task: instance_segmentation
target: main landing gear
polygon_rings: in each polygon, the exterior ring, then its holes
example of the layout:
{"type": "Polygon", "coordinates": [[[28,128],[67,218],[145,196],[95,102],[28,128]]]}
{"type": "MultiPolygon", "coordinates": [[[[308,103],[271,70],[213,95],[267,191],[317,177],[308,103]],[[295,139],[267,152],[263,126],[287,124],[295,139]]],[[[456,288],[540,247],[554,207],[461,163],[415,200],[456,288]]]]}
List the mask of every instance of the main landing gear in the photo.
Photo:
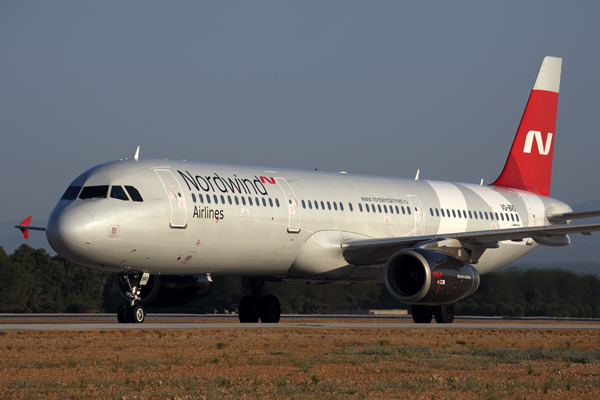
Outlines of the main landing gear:
{"type": "Polygon", "coordinates": [[[145,319],[146,313],[143,306],[137,302],[141,300],[140,296],[141,292],[141,285],[148,281],[149,274],[144,274],[137,273],[133,274],[122,274],[123,279],[127,282],[129,289],[126,293],[126,296],[130,298],[129,304],[124,304],[119,307],[117,314],[118,323],[143,323],[145,319]]]}
{"type": "Polygon", "coordinates": [[[250,290],[253,295],[246,295],[240,300],[238,314],[241,323],[257,323],[259,320],[264,323],[278,323],[281,315],[280,304],[276,296],[271,295],[261,296],[261,292],[264,285],[264,280],[256,278],[246,277],[242,277],[242,286],[250,290]]]}
{"type": "Polygon", "coordinates": [[[452,323],[454,320],[454,307],[453,302],[449,304],[439,305],[435,306],[419,305],[412,305],[412,311],[413,321],[416,323],[430,323],[434,316],[437,323],[452,323]]]}

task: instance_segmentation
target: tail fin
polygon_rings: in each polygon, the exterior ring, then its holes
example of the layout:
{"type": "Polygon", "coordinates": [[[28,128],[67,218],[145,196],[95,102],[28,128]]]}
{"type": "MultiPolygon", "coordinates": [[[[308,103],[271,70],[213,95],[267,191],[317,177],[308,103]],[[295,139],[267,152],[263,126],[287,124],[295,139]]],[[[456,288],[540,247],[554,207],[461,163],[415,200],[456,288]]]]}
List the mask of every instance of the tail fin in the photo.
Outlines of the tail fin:
{"type": "Polygon", "coordinates": [[[553,152],[554,148],[553,143],[555,130],[562,59],[554,57],[546,56],[543,61],[526,107],[509,155],[501,175],[492,185],[524,190],[545,196],[549,196],[551,179],[553,152]]]}

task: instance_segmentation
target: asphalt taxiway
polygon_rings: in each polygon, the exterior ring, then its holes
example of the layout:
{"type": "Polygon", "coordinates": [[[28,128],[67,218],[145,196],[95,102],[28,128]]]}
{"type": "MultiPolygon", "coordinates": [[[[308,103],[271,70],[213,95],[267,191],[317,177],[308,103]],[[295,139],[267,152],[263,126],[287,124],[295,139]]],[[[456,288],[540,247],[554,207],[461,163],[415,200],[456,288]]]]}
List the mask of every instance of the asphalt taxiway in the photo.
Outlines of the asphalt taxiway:
{"type": "Polygon", "coordinates": [[[188,330],[221,329],[256,330],[289,329],[367,329],[404,330],[454,330],[458,329],[471,330],[528,330],[532,331],[545,330],[600,330],[600,321],[596,319],[580,319],[576,320],[564,319],[542,319],[458,318],[453,324],[414,324],[409,317],[385,317],[337,315],[320,316],[298,315],[283,315],[280,323],[274,324],[252,323],[239,323],[236,315],[149,314],[143,324],[119,324],[113,314],[0,314],[0,331],[8,332],[25,331],[90,331],[113,330],[188,330]]]}

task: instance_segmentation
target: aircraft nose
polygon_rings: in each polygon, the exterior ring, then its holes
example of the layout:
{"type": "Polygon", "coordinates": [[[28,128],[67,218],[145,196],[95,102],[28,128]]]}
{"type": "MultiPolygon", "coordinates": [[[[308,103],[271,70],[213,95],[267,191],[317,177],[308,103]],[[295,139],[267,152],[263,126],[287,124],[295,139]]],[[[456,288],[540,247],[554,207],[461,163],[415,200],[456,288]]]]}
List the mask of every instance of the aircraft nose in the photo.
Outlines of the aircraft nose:
{"type": "Polygon", "coordinates": [[[80,258],[79,255],[87,250],[92,243],[94,232],[94,220],[92,216],[84,210],[78,207],[73,208],[69,207],[62,210],[54,210],[49,219],[46,233],[47,239],[52,248],[59,254],[74,261],[80,258]]]}

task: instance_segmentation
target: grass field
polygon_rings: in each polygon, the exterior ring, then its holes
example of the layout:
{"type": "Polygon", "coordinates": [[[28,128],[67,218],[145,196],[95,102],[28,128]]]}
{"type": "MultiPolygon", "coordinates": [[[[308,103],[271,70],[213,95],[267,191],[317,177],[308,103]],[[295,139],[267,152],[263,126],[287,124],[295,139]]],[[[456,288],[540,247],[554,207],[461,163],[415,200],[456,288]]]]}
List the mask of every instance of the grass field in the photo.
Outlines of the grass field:
{"type": "Polygon", "coordinates": [[[463,330],[433,331],[324,329],[320,330],[182,330],[0,333],[0,398],[169,398],[174,399],[261,398],[420,398],[493,399],[600,398],[600,331],[463,330]]]}

